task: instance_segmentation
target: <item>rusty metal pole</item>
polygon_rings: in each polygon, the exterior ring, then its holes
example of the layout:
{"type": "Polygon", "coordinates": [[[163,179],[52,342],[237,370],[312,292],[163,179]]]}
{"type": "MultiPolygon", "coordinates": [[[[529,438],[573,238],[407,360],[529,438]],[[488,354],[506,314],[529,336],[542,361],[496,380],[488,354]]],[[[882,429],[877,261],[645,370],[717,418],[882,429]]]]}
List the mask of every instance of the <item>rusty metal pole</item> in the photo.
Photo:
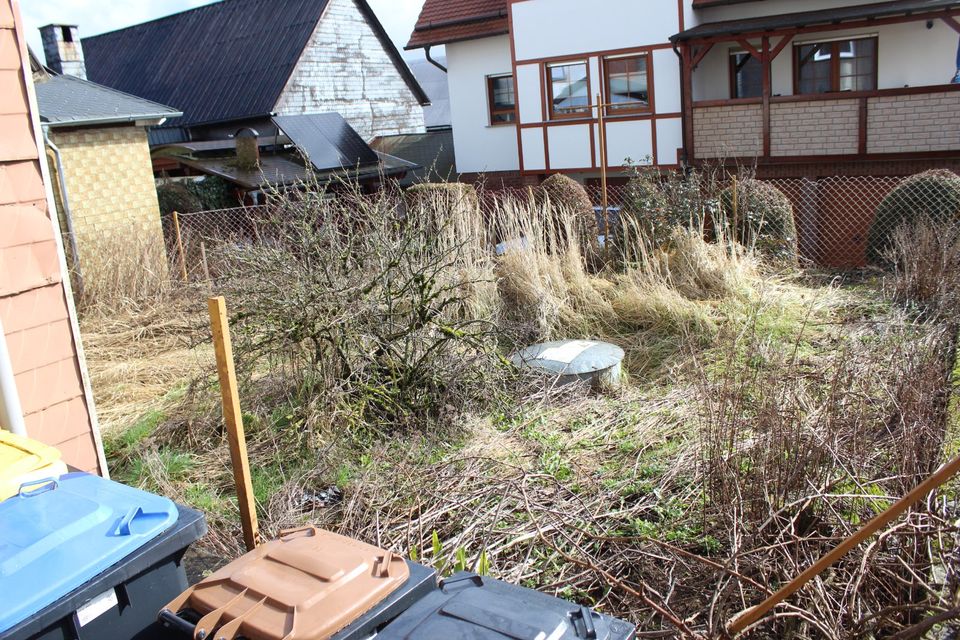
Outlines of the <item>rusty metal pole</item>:
{"type": "Polygon", "coordinates": [[[604,108],[601,95],[597,93],[596,100],[596,104],[598,112],[598,122],[600,149],[601,193],[601,213],[603,220],[604,244],[604,253],[609,256],[609,248],[610,244],[609,231],[608,204],[607,163],[606,135],[605,131],[604,108]]]}

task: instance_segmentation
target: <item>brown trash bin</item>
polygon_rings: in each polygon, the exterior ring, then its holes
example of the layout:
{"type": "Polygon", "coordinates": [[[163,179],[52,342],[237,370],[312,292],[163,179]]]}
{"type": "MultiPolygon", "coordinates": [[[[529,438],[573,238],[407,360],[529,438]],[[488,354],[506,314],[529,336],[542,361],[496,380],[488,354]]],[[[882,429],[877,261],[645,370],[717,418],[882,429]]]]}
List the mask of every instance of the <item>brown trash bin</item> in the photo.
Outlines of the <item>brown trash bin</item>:
{"type": "Polygon", "coordinates": [[[407,581],[410,571],[404,559],[388,551],[314,527],[282,532],[280,539],[266,543],[239,558],[186,591],[165,607],[164,612],[176,614],[189,610],[201,616],[192,631],[194,640],[231,640],[241,637],[251,640],[326,640],[368,611],[407,581]]]}

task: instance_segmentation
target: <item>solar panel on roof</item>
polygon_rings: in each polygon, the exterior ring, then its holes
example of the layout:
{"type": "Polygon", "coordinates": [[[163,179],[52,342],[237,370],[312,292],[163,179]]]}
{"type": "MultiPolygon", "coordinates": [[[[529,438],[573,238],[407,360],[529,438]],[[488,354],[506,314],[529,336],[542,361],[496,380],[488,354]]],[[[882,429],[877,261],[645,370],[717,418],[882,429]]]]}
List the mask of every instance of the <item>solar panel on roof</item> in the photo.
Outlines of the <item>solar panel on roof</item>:
{"type": "Polygon", "coordinates": [[[339,113],[324,113],[290,116],[274,116],[273,121],[308,158],[317,170],[328,170],[342,167],[348,168],[377,163],[378,159],[377,155],[339,113]]]}

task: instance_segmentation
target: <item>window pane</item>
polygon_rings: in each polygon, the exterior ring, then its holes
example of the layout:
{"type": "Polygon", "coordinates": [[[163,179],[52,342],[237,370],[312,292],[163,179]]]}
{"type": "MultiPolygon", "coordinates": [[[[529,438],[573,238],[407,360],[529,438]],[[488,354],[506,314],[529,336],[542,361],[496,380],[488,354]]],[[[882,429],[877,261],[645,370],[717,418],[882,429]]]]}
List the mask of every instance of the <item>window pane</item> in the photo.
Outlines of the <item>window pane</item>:
{"type": "Polygon", "coordinates": [[[864,91],[876,89],[877,46],[874,37],[797,46],[798,93],[820,93],[844,91],[864,91]]]}
{"type": "Polygon", "coordinates": [[[649,107],[647,67],[647,60],[646,55],[625,58],[609,59],[604,61],[607,75],[608,101],[612,103],[611,110],[624,109],[641,109],[649,107]]]}
{"type": "Polygon", "coordinates": [[[590,102],[588,93],[587,68],[586,63],[575,63],[563,65],[550,66],[552,105],[554,114],[565,115],[574,113],[585,113],[590,102]]]}
{"type": "Polygon", "coordinates": [[[492,79],[493,102],[495,109],[512,109],[515,107],[514,88],[512,77],[498,77],[492,79]]]}
{"type": "Polygon", "coordinates": [[[515,97],[513,80],[512,76],[489,77],[488,83],[490,95],[490,107],[491,111],[490,118],[491,124],[500,124],[511,123],[515,121],[515,97]]]}
{"type": "Polygon", "coordinates": [[[840,91],[863,91],[875,89],[876,42],[873,38],[839,42],[840,78],[840,91]]]}
{"type": "Polygon", "coordinates": [[[798,64],[798,89],[800,94],[825,93],[834,90],[832,86],[832,70],[833,52],[832,43],[802,45],[797,48],[798,64]]]}
{"type": "Polygon", "coordinates": [[[762,96],[762,65],[759,60],[747,53],[738,53],[731,56],[731,63],[734,67],[734,98],[749,98],[762,96]]]}

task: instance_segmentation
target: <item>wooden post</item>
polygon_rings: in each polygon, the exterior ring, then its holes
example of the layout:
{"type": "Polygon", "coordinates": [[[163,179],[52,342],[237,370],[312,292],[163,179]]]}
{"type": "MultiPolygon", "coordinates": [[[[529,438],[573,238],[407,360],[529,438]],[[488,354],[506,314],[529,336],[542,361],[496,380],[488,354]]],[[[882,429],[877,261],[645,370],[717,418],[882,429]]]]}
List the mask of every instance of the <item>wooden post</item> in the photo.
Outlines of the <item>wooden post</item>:
{"type": "Polygon", "coordinates": [[[600,93],[596,95],[596,103],[598,111],[598,122],[600,149],[601,193],[601,213],[603,221],[604,245],[604,253],[608,255],[610,245],[609,230],[608,207],[607,168],[607,156],[604,111],[605,106],[602,101],[600,93]]]}
{"type": "Polygon", "coordinates": [[[205,242],[201,241],[200,244],[201,259],[203,271],[208,291],[212,291],[212,280],[210,274],[208,262],[205,247],[205,242]]]}
{"type": "Polygon", "coordinates": [[[225,301],[223,297],[210,297],[208,303],[222,398],[224,420],[229,442],[233,472],[237,494],[245,545],[248,551],[255,549],[259,542],[259,537],[255,501],[250,473],[236,377],[225,301]]]}
{"type": "Polygon", "coordinates": [[[174,224],[176,241],[178,246],[179,260],[181,268],[182,276],[184,283],[188,282],[188,275],[185,258],[184,248],[182,240],[181,231],[179,220],[178,212],[174,211],[172,215],[174,224]]]}
{"type": "MultiPolygon", "coordinates": [[[[738,222],[738,208],[739,204],[738,191],[738,182],[737,177],[735,174],[732,178],[731,192],[732,200],[732,214],[733,218],[729,233],[733,234],[733,237],[727,240],[737,240],[737,236],[739,231],[738,222]]],[[[740,241],[745,241],[745,238],[741,238],[740,241]]]]}
{"type": "Polygon", "coordinates": [[[885,511],[878,515],[832,550],[817,561],[793,580],[758,605],[741,612],[728,623],[727,629],[731,635],[739,633],[762,618],[775,606],[796,592],[808,582],[835,563],[844,555],[904,513],[908,508],[922,500],[931,492],[947,481],[960,471],[960,456],[943,466],[885,511]]]}

